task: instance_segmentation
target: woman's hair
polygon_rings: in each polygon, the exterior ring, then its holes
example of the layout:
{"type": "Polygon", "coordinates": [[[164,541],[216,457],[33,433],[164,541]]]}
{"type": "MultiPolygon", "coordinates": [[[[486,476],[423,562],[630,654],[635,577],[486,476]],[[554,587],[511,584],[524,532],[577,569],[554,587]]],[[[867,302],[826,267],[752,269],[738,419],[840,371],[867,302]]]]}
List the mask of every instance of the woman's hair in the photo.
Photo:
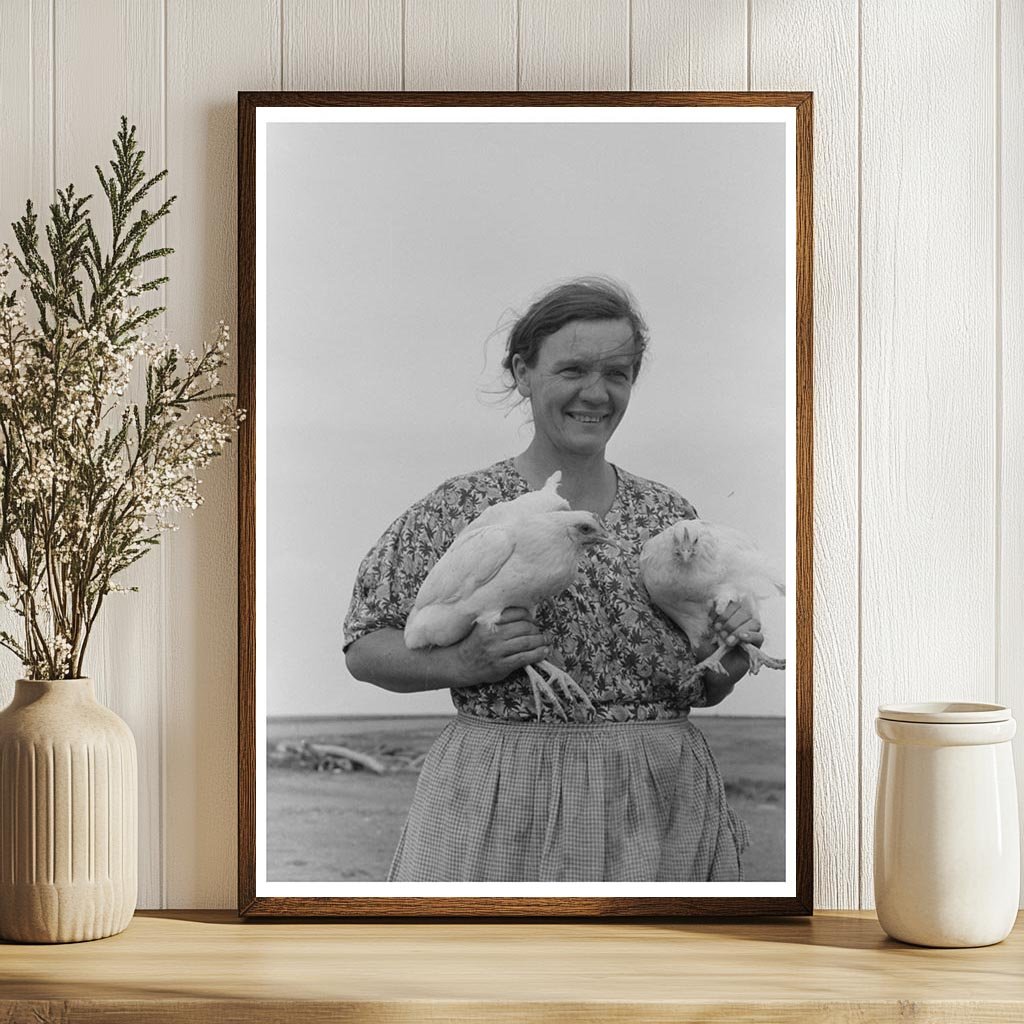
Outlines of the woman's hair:
{"type": "Polygon", "coordinates": [[[596,276],[577,278],[552,288],[535,301],[513,325],[509,334],[502,366],[513,378],[514,390],[513,357],[519,354],[529,368],[535,365],[541,345],[545,339],[572,321],[625,320],[631,325],[636,355],[633,365],[634,378],[638,374],[648,342],[648,329],[634,298],[626,287],[609,278],[596,276]]]}

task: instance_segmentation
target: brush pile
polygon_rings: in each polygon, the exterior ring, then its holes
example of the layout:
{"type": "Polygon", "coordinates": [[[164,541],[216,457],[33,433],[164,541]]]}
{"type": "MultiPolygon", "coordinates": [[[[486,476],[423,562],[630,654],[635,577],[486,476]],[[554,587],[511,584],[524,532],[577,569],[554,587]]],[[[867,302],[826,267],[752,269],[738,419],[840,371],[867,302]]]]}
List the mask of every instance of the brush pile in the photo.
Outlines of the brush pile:
{"type": "Polygon", "coordinates": [[[268,745],[268,766],[330,773],[366,771],[379,775],[401,772],[418,772],[426,755],[425,751],[387,743],[376,746],[372,752],[358,750],[346,745],[305,740],[287,740],[268,745]]]}

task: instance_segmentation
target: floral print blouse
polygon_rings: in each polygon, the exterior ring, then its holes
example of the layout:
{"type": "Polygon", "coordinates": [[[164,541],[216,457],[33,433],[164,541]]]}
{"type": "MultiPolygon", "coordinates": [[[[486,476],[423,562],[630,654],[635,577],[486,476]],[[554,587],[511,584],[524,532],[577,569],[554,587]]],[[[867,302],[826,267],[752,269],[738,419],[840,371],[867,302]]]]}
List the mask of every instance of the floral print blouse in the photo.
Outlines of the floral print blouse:
{"type": "MultiPolygon", "coordinates": [[[[591,698],[599,721],[623,722],[681,717],[690,706],[702,706],[705,700],[703,677],[691,678],[694,659],[686,636],[650,601],[640,575],[638,561],[643,542],[680,519],[697,517],[693,506],[670,488],[615,467],[618,481],[614,503],[602,519],[603,526],[622,544],[622,550],[599,544],[584,550],[574,585],[537,607],[535,622],[549,638],[553,661],[560,662],[591,698]]],[[[344,627],[345,647],[363,635],[388,627],[402,629],[426,575],[463,528],[491,504],[516,498],[531,489],[510,458],[483,470],[449,479],[392,523],[361,563],[344,627]]],[[[488,718],[534,721],[536,714],[531,685],[523,670],[499,682],[452,689],[452,699],[458,711],[488,718]]],[[[567,711],[581,721],[593,720],[590,711],[563,701],[567,711]]],[[[560,722],[553,708],[545,704],[542,721],[560,722]]]]}

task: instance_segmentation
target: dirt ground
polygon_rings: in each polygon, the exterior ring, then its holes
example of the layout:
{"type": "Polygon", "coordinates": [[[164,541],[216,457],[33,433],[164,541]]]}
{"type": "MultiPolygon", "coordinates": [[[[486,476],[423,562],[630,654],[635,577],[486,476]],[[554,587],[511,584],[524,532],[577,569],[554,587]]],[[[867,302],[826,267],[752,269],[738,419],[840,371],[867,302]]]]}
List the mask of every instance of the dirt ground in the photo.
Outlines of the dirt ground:
{"type": "MultiPolygon", "coordinates": [[[[418,778],[416,771],[398,770],[379,775],[366,771],[315,771],[286,764],[268,764],[267,845],[269,881],[371,881],[385,878],[418,778]]],[[[785,874],[784,719],[703,716],[694,720],[704,733],[720,767],[731,806],[750,828],[752,841],[744,857],[744,874],[747,881],[779,881],[785,874]]],[[[274,720],[268,723],[268,749],[292,741],[338,744],[372,754],[395,749],[425,751],[448,719],[436,718],[296,719],[274,720]]]]}

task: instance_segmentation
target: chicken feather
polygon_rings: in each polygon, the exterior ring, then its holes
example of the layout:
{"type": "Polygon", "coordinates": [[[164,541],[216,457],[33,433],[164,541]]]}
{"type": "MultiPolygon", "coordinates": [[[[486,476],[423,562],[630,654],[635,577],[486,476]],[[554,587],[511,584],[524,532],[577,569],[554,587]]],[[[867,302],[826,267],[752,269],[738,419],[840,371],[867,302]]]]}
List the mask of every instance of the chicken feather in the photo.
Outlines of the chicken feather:
{"type": "MultiPolygon", "coordinates": [[[[463,529],[428,574],[419,591],[403,632],[409,649],[458,643],[479,623],[494,628],[506,607],[524,607],[532,617],[539,601],[556,595],[573,583],[584,547],[596,543],[614,543],[591,512],[572,511],[556,491],[561,474],[553,474],[542,489],[490,507],[463,529]]],[[[542,693],[563,717],[568,717],[550,683],[558,683],[564,696],[578,699],[592,712],[594,707],[587,696],[564,670],[546,660],[525,668],[533,689],[538,717],[542,714],[542,693]],[[539,674],[538,667],[548,673],[547,680],[539,674]]]]}
{"type": "Polygon", "coordinates": [[[466,531],[490,525],[500,525],[520,516],[536,513],[552,511],[568,511],[571,507],[569,502],[558,494],[558,488],[561,482],[561,471],[555,471],[547,479],[540,489],[528,492],[512,499],[489,506],[465,527],[466,531]]]}
{"type": "MultiPolygon", "coordinates": [[[[730,603],[737,602],[753,616],[759,615],[760,602],[776,593],[784,594],[785,590],[764,554],[748,536],[734,528],[697,519],[679,521],[646,542],[640,556],[641,575],[651,600],[685,633],[692,647],[698,647],[710,634],[712,613],[722,614],[730,603]]],[[[750,660],[750,672],[755,675],[763,666],[783,670],[786,661],[768,656],[753,644],[741,643],[750,660]]],[[[722,672],[721,657],[730,647],[721,642],[715,652],[695,667],[697,671],[707,668],[722,672]]]]}

